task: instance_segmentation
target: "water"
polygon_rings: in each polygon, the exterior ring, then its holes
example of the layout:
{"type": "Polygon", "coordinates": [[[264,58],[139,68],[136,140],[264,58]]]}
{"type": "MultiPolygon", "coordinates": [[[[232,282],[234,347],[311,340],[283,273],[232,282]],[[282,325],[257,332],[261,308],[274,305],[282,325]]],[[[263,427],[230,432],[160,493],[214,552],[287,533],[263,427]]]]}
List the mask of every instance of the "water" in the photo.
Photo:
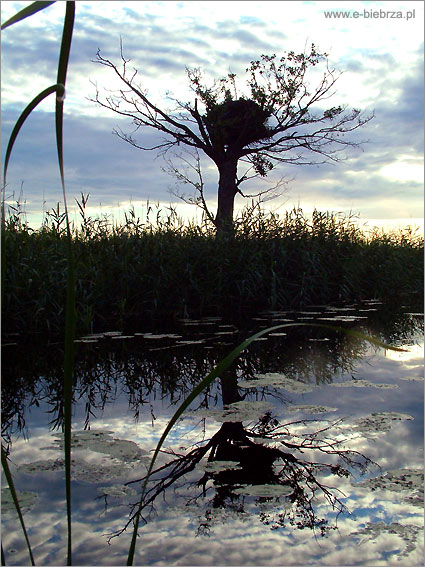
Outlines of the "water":
{"type": "MultiPolygon", "coordinates": [[[[235,365],[192,404],[165,442],[156,465],[136,549],[136,565],[420,565],[423,561],[423,383],[422,316],[404,307],[397,313],[373,301],[341,308],[318,307],[302,312],[263,313],[242,328],[238,323],[212,319],[183,321],[174,329],[142,329],[85,338],[77,346],[73,450],[73,565],[125,565],[131,536],[131,505],[138,501],[141,477],[145,476],[150,456],[171,416],[188,393],[234,345],[263,327],[295,321],[334,324],[370,333],[387,342],[405,348],[407,352],[384,351],[359,338],[316,327],[282,328],[244,351],[235,365]]],[[[35,345],[34,351],[23,349],[12,336],[3,356],[3,435],[12,439],[10,465],[23,502],[24,516],[37,565],[65,565],[66,551],[65,493],[60,426],[62,421],[60,345],[35,345]]],[[[8,565],[29,565],[28,555],[13,507],[8,504],[8,488],[2,488],[3,547],[8,565]]]]}

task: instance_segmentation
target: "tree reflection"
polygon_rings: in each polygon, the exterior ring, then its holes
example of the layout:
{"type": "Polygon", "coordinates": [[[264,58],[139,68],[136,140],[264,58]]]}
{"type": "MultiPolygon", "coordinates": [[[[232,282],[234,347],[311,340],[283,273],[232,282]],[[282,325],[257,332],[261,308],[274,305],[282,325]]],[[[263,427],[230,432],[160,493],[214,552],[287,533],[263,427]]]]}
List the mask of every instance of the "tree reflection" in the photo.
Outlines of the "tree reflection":
{"type": "MultiPolygon", "coordinates": [[[[351,449],[339,430],[340,420],[279,420],[268,410],[250,417],[234,414],[204,438],[201,414],[199,419],[199,437],[194,444],[176,452],[163,453],[165,460],[150,477],[143,504],[144,519],[158,506],[158,498],[183,482],[191,485],[187,503],[202,511],[198,524],[199,533],[208,534],[219,513],[241,515],[256,512],[260,521],[272,528],[291,526],[301,529],[309,528],[324,534],[335,527],[338,516],[345,511],[344,496],[337,488],[339,481],[358,472],[363,473],[374,463],[366,456],[351,449]]],[[[74,399],[83,409],[84,428],[88,429],[107,404],[114,403],[120,396],[126,399],[135,421],[149,417],[155,401],[165,399],[171,404],[177,404],[238,343],[261,327],[279,323],[271,317],[227,337],[214,326],[208,334],[201,325],[179,330],[185,341],[177,342],[168,335],[156,341],[135,335],[130,341],[117,341],[105,336],[100,342],[78,345],[75,369],[74,399]]],[[[235,362],[232,368],[198,398],[198,409],[228,407],[274,396],[285,406],[288,394],[282,390],[263,387],[254,390],[240,388],[240,380],[248,381],[261,373],[282,373],[294,380],[316,384],[331,383],[337,374],[355,374],[357,361],[363,357],[369,347],[362,339],[314,328],[292,328],[286,336],[276,336],[250,345],[235,362]]],[[[58,345],[42,349],[38,344],[33,354],[27,350],[25,358],[17,348],[5,361],[2,378],[3,434],[6,438],[25,429],[25,413],[32,404],[48,412],[50,428],[60,428],[63,422],[62,379],[63,353],[58,345]],[[47,352],[49,356],[41,357],[39,352],[47,352]]],[[[389,320],[378,318],[376,323],[344,323],[350,327],[381,338],[392,337],[392,342],[403,341],[418,333],[418,319],[405,314],[396,314],[389,320]]],[[[135,506],[122,529],[111,536],[117,536],[128,528],[136,510],[135,506]]]]}
{"type": "MultiPolygon", "coordinates": [[[[101,414],[107,404],[113,403],[119,396],[124,394],[135,419],[150,411],[150,406],[155,400],[166,398],[172,404],[177,404],[234,346],[259,329],[277,323],[273,315],[260,321],[251,321],[249,327],[229,337],[220,333],[213,333],[218,328],[211,325],[209,334],[202,325],[176,329],[190,342],[205,341],[197,344],[177,344],[175,339],[167,338],[154,342],[135,336],[130,342],[115,341],[108,336],[94,344],[78,344],[74,373],[75,378],[74,395],[75,403],[84,403],[84,427],[89,429],[93,420],[101,414]]],[[[315,328],[291,328],[286,337],[269,337],[266,341],[254,343],[240,355],[236,363],[237,376],[250,379],[257,373],[280,372],[304,382],[314,380],[316,384],[332,382],[336,374],[353,372],[356,363],[369,348],[365,341],[315,328]]],[[[3,357],[2,376],[2,434],[7,440],[15,433],[25,433],[27,408],[43,404],[51,417],[49,426],[53,429],[61,429],[63,422],[63,352],[61,344],[34,344],[33,350],[28,342],[23,346],[8,346],[3,357]]],[[[420,333],[421,319],[384,309],[368,315],[373,319],[359,327],[357,323],[345,324],[394,344],[420,333]]],[[[203,394],[200,404],[206,407],[217,402],[217,392],[211,388],[203,394]]]]}
{"type": "MultiPolygon", "coordinates": [[[[189,504],[204,500],[205,516],[199,523],[198,534],[208,534],[211,527],[216,509],[229,510],[241,514],[245,512],[245,499],[256,495],[258,503],[274,503],[275,512],[260,511],[260,521],[274,528],[288,524],[300,529],[310,528],[324,535],[337,525],[330,525],[327,519],[318,515],[317,508],[320,501],[326,502],[337,516],[346,509],[342,500],[343,494],[328,480],[337,477],[350,477],[355,472],[364,473],[373,461],[363,454],[345,447],[347,441],[333,438],[341,419],[331,422],[324,420],[300,420],[282,424],[270,412],[266,412],[254,423],[247,425],[242,421],[224,422],[212,437],[197,444],[182,454],[170,453],[171,459],[152,473],[149,487],[144,497],[142,510],[149,514],[153,510],[156,499],[180,479],[192,472],[199,478],[190,481],[194,495],[187,499],[189,504]]],[[[241,400],[235,369],[226,372],[220,380],[224,407],[241,400]]],[[[128,528],[134,518],[132,514],[124,527],[111,536],[116,537],[128,528]]],[[[145,477],[125,483],[128,485],[144,481],[145,477]]]]}

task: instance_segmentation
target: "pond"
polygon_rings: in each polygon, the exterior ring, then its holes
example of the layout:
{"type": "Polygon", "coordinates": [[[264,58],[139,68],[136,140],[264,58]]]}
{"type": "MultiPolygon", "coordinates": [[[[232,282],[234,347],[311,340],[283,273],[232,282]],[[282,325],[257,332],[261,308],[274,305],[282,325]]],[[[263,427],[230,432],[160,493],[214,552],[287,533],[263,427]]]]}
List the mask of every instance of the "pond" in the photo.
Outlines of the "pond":
{"type": "MultiPolygon", "coordinates": [[[[171,327],[110,330],[77,339],[72,447],[72,528],[73,565],[125,565],[132,532],[132,517],[152,453],[172,415],[191,390],[236,344],[263,328],[297,322],[339,326],[369,334],[405,350],[394,352],[371,344],[359,336],[317,326],[281,327],[253,342],[228,369],[191,404],[168,436],[156,462],[145,499],[134,565],[236,566],[261,565],[421,565],[423,561],[423,315],[406,306],[387,306],[372,299],[355,305],[311,307],[305,311],[267,312],[243,323],[212,318],[179,321],[171,327]]],[[[67,540],[62,427],[63,419],[61,366],[63,355],[60,344],[40,340],[24,344],[19,337],[9,336],[4,344],[2,391],[3,437],[10,446],[10,466],[21,501],[36,565],[65,565],[67,540]]],[[[29,565],[28,553],[6,483],[2,485],[3,549],[7,565],[29,565]]]]}

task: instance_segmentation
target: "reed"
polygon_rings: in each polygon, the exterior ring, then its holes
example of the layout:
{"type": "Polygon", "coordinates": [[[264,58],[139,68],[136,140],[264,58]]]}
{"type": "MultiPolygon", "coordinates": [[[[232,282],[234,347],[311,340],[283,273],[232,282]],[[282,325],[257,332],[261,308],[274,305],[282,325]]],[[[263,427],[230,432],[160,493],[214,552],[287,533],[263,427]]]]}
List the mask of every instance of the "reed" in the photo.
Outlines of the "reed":
{"type": "MultiPolygon", "coordinates": [[[[131,210],[125,213],[125,221],[118,225],[106,217],[89,217],[86,213],[87,196],[82,195],[79,202],[81,222],[72,226],[72,249],[76,263],[77,330],[82,333],[118,325],[122,329],[156,321],[169,324],[181,317],[220,316],[241,318],[262,310],[273,309],[304,308],[309,305],[345,302],[374,297],[386,301],[404,294],[420,294],[423,287],[423,238],[407,228],[396,233],[362,232],[350,217],[316,211],[307,219],[300,208],[287,211],[282,217],[257,209],[244,211],[237,221],[235,239],[222,243],[210,228],[182,222],[177,215],[149,206],[150,216],[142,220],[131,210]]],[[[4,243],[9,252],[4,276],[3,323],[9,332],[37,332],[60,333],[64,326],[64,290],[67,278],[67,237],[64,213],[59,205],[48,212],[41,227],[35,230],[30,228],[18,202],[5,217],[4,243]]]]}
{"type": "MultiPolygon", "coordinates": [[[[4,229],[4,207],[5,203],[4,194],[6,186],[7,170],[13,147],[19,132],[24,123],[40,102],[52,94],[56,95],[55,106],[56,142],[58,163],[63,193],[66,234],[66,288],[65,316],[64,381],[64,423],[65,483],[68,545],[67,550],[67,565],[72,565],[71,520],[71,432],[74,341],[76,320],[75,305],[75,266],[71,232],[67,207],[64,172],[63,145],[63,111],[68,64],[69,60],[75,16],[75,2],[66,2],[66,6],[61,45],[58,62],[56,83],[48,87],[38,94],[27,106],[18,119],[11,134],[6,151],[3,176],[3,188],[2,235],[5,236],[4,229]]],[[[37,1],[23,9],[1,26],[4,29],[21,21],[54,3],[37,1]]],[[[34,563],[30,545],[15,494],[14,500],[28,546],[32,565],[34,563]]],[[[7,462],[3,457],[2,451],[2,463],[12,494],[14,493],[12,477],[7,472],[7,462]]],[[[3,251],[4,257],[9,253],[6,242],[3,251]]],[[[7,262],[3,260],[2,268],[6,271],[7,262]]],[[[2,274],[2,284],[6,280],[2,274]]]]}

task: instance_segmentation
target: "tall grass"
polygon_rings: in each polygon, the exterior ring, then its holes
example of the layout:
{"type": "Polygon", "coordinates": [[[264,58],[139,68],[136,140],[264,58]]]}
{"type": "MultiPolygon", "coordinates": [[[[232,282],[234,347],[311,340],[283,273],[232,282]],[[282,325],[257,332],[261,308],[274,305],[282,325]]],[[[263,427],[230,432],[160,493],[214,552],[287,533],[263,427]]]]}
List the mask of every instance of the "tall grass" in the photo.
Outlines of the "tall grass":
{"type": "MultiPolygon", "coordinates": [[[[4,213],[7,170],[13,147],[19,133],[26,120],[35,109],[39,103],[52,94],[56,94],[55,107],[55,123],[57,156],[63,193],[66,227],[66,286],[65,319],[64,323],[65,331],[64,380],[64,442],[65,464],[65,488],[66,496],[68,544],[67,549],[67,564],[72,565],[71,520],[71,430],[72,408],[72,387],[74,354],[73,350],[74,342],[76,317],[75,310],[75,266],[74,261],[72,239],[67,207],[64,172],[63,143],[63,111],[67,74],[75,16],[75,2],[67,1],[66,5],[61,44],[58,60],[56,83],[43,90],[28,104],[19,117],[12,131],[6,150],[3,177],[2,224],[2,235],[6,240],[2,249],[2,268],[5,274],[7,264],[6,259],[10,252],[8,248],[5,235],[5,218],[4,213]]],[[[54,3],[37,1],[26,7],[2,25],[2,30],[17,23],[54,3]]],[[[10,488],[13,494],[13,482],[11,476],[7,474],[7,462],[2,457],[2,462],[10,488]]],[[[33,559],[22,516],[20,515],[21,524],[27,542],[32,563],[33,559]]],[[[6,283],[2,272],[2,283],[6,283]]],[[[18,515],[19,510],[16,499],[18,515]]]]}
{"type": "MultiPolygon", "coordinates": [[[[234,241],[221,242],[210,228],[181,223],[176,214],[160,214],[151,207],[150,217],[142,220],[130,209],[121,225],[105,217],[89,217],[86,213],[87,196],[80,199],[81,223],[72,227],[72,247],[76,260],[76,298],[79,316],[77,323],[79,331],[104,330],[108,327],[130,327],[155,321],[168,325],[178,318],[221,315],[238,318],[266,309],[302,308],[308,305],[351,301],[373,297],[388,301],[405,293],[421,295],[423,287],[423,238],[407,230],[387,234],[376,230],[368,234],[361,231],[352,219],[331,213],[314,212],[311,218],[306,218],[301,209],[293,209],[281,217],[259,210],[244,211],[237,221],[234,241]]],[[[64,288],[66,281],[67,236],[64,216],[59,205],[47,213],[42,226],[36,230],[30,229],[18,205],[6,217],[4,241],[10,253],[5,272],[5,295],[3,305],[4,328],[12,332],[59,332],[64,322],[64,288]]]]}

